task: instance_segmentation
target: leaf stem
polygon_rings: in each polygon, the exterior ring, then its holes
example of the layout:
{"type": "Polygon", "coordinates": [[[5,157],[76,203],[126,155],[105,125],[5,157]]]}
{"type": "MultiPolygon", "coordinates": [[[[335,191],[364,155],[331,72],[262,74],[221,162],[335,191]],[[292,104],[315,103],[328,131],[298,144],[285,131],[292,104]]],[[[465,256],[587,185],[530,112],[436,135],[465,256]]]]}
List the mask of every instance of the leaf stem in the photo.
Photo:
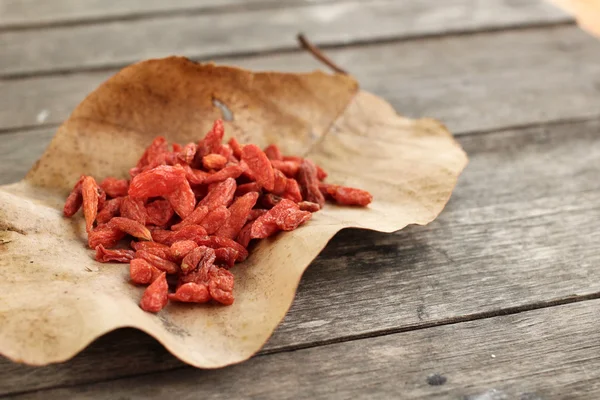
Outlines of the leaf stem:
{"type": "Polygon", "coordinates": [[[302,47],[310,53],[317,59],[337,73],[346,75],[349,73],[340,67],[335,63],[321,51],[318,47],[313,44],[301,33],[297,34],[297,39],[302,47]]]}

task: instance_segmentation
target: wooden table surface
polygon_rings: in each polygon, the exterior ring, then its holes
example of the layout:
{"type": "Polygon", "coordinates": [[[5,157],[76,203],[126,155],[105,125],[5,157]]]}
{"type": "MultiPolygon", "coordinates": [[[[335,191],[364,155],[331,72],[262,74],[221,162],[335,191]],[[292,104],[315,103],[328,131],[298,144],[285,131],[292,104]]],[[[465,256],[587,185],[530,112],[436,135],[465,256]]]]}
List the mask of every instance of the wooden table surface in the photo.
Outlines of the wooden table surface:
{"type": "Polygon", "coordinates": [[[247,362],[220,370],[204,371],[183,365],[150,337],[135,330],[119,330],[99,339],[75,358],[62,364],[33,368],[0,359],[0,397],[25,399],[234,398],[403,398],[498,399],[600,399],[600,42],[578,29],[570,16],[541,0],[203,0],[181,0],[175,5],[159,0],[0,0],[0,184],[18,181],[41,154],[59,124],[85,95],[118,69],[134,61],[173,54],[256,69],[305,71],[323,67],[296,45],[295,34],[301,30],[324,49],[330,57],[357,77],[363,87],[387,99],[402,115],[435,117],[447,124],[470,156],[470,162],[442,216],[426,227],[410,227],[394,234],[349,230],[339,233],[304,274],[293,308],[260,354],[247,362]]]}

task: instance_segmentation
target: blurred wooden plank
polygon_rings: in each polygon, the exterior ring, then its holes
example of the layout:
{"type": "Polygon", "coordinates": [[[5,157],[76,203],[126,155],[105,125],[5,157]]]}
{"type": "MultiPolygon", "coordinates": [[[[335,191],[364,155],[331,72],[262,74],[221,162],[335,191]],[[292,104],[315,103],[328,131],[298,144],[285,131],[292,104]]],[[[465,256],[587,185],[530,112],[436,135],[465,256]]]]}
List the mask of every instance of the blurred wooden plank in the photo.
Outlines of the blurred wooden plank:
{"type": "MultiPolygon", "coordinates": [[[[402,114],[414,117],[427,116],[442,120],[454,133],[461,133],[562,120],[594,117],[600,115],[600,85],[594,84],[600,72],[600,43],[573,26],[562,26],[518,31],[483,33],[471,35],[377,44],[327,50],[328,55],[355,75],[363,88],[384,97],[402,114]]],[[[0,130],[38,125],[38,121],[56,124],[61,122],[85,96],[117,70],[96,72],[82,72],[61,76],[41,77],[0,82],[0,130]]],[[[290,53],[241,58],[218,59],[218,63],[238,65],[246,68],[291,71],[307,71],[322,67],[310,55],[303,53],[290,53]]]]}
{"type": "Polygon", "coordinates": [[[77,26],[56,27],[44,30],[25,30],[0,32],[0,75],[17,77],[34,74],[122,66],[139,60],[176,54],[197,58],[208,58],[239,53],[245,54],[298,48],[295,37],[299,30],[307,33],[314,42],[326,45],[333,45],[455,32],[493,29],[570,21],[570,16],[540,0],[450,0],[442,2],[435,0],[374,0],[369,2],[359,1],[299,5],[292,7],[205,15],[195,14],[77,26]]]}
{"type": "MultiPolygon", "coordinates": [[[[600,295],[600,253],[597,246],[600,235],[594,222],[600,220],[600,183],[597,178],[597,166],[600,162],[600,120],[586,122],[563,124],[461,137],[460,141],[469,155],[470,162],[447,208],[436,221],[425,227],[413,226],[394,234],[383,234],[369,231],[347,230],[337,234],[304,274],[293,307],[264,350],[274,352],[380,334],[391,331],[415,329],[467,319],[474,319],[517,309],[568,301],[574,297],[600,295]]],[[[142,334],[125,331],[104,339],[70,362],[41,368],[33,368],[0,361],[0,374],[3,378],[0,394],[4,394],[52,386],[82,383],[169,369],[181,365],[157,344],[142,334]]],[[[32,155],[20,165],[28,165],[34,161],[32,155]]]]}
{"type": "Polygon", "coordinates": [[[121,398],[161,399],[166,398],[191,398],[197,393],[208,399],[228,399],[240,396],[263,399],[404,398],[487,400],[516,399],[596,399],[600,397],[600,300],[593,300],[499,317],[329,345],[315,348],[258,357],[244,364],[220,370],[206,371],[189,368],[158,374],[153,374],[101,383],[36,392],[11,398],[23,400],[76,398],[81,399],[114,399],[117,392],[121,398]]]}
{"type": "MultiPolygon", "coordinates": [[[[126,19],[158,16],[167,14],[199,12],[226,12],[231,9],[242,10],[252,7],[270,8],[277,7],[279,3],[272,0],[179,0],[175,2],[167,2],[159,0],[54,0],[50,2],[46,0],[0,0],[0,29],[21,28],[59,24],[94,22],[110,19],[126,19]]],[[[287,0],[282,6],[289,6],[290,4],[324,2],[328,0],[287,0]]]]}

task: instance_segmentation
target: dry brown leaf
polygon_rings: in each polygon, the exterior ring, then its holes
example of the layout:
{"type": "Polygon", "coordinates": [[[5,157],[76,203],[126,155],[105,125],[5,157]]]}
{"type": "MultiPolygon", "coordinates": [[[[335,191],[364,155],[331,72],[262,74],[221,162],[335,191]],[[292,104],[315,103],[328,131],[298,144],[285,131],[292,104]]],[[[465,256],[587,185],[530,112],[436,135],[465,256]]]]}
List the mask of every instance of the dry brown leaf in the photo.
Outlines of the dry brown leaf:
{"type": "Polygon", "coordinates": [[[183,361],[198,367],[213,368],[244,361],[261,348],[290,307],[302,273],[337,231],[349,226],[392,233],[410,224],[428,224],[442,211],[468,158],[441,123],[428,119],[412,120],[398,116],[389,104],[374,95],[358,90],[356,82],[348,77],[317,72],[308,74],[254,73],[234,68],[195,64],[179,57],[141,62],[122,70],[86,98],[60,128],[48,149],[23,181],[0,189],[0,352],[12,360],[38,365],[67,360],[102,334],[121,327],[134,327],[149,333],[183,361]],[[92,252],[87,248],[83,218],[64,219],[61,212],[66,194],[82,172],[101,178],[109,175],[124,176],[156,134],[181,143],[199,139],[222,113],[213,103],[214,98],[227,106],[234,119],[226,123],[226,132],[245,142],[279,144],[286,153],[307,155],[331,173],[327,181],[363,188],[373,193],[374,201],[368,209],[328,205],[303,227],[260,242],[247,261],[234,267],[236,300],[233,306],[170,304],[156,316],[142,311],[137,304],[143,290],[128,283],[128,270],[123,264],[100,264],[94,261],[92,252]]]}

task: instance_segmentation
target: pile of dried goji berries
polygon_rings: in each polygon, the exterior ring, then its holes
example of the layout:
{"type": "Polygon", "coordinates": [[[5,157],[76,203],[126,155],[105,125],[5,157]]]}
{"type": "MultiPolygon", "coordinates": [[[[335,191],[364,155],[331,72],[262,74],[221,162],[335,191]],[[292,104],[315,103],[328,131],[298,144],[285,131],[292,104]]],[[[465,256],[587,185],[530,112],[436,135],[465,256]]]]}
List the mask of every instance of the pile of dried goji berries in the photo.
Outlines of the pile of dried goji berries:
{"type": "Polygon", "coordinates": [[[66,200],[64,215],[71,218],[83,205],[89,247],[96,250],[96,260],[102,262],[129,262],[131,282],[147,286],[139,305],[146,311],[159,312],[169,301],[204,303],[211,300],[228,305],[233,303],[234,277],[228,269],[247,258],[249,241],[268,237],[279,231],[293,230],[311,218],[311,213],[320,210],[327,199],[346,205],[367,206],[373,197],[363,190],[322,183],[328,174],[308,159],[283,156],[277,146],[271,144],[264,151],[252,144],[242,145],[232,138],[226,145],[222,143],[224,132],[223,124],[219,119],[201,141],[183,146],[174,143],[170,148],[165,138],[159,137],[148,147],[135,167],[129,171],[131,180],[106,178],[98,185],[92,176],[82,176],[66,200]],[[132,249],[114,248],[128,235],[134,239],[129,243],[132,249]],[[169,294],[169,280],[175,291],[169,294]]]}

